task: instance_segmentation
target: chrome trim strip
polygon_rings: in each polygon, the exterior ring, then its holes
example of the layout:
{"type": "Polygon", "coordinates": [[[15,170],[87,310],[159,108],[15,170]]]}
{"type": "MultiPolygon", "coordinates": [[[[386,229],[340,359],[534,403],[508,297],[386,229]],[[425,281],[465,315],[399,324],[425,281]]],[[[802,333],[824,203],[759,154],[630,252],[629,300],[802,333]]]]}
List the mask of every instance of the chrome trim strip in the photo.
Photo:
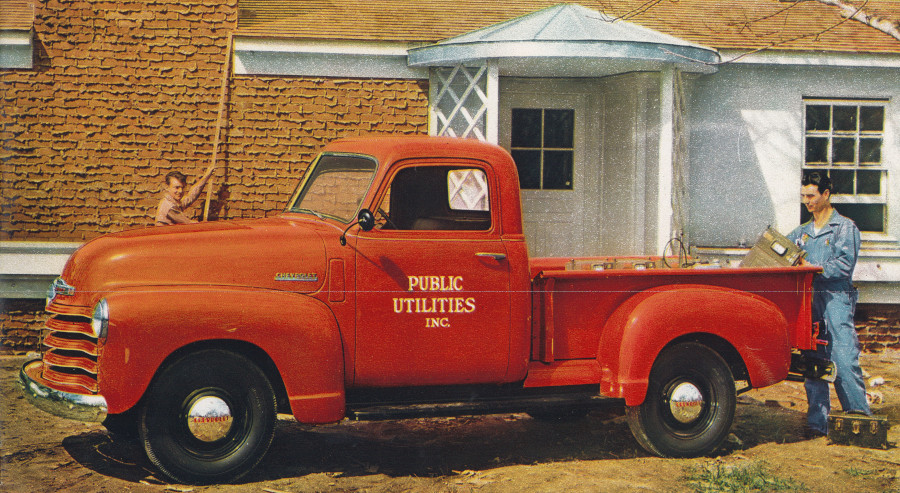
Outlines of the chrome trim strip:
{"type": "Polygon", "coordinates": [[[65,392],[52,389],[32,379],[26,372],[26,368],[35,364],[42,364],[41,360],[32,360],[24,364],[20,370],[18,383],[28,401],[37,408],[54,415],[65,418],[86,422],[102,422],[107,416],[107,404],[105,398],[100,395],[88,395],[65,392]]]}

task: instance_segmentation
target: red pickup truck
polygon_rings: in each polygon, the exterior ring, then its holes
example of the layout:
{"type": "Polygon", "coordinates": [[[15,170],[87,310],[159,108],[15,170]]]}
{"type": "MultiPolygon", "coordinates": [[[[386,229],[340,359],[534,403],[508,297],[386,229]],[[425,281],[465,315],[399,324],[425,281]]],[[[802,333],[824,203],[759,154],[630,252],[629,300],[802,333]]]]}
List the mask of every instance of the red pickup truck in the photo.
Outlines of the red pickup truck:
{"type": "Polygon", "coordinates": [[[624,408],[636,440],[654,455],[686,457],[710,453],[727,437],[735,414],[736,389],[762,388],[788,378],[792,368],[815,367],[795,356],[816,343],[810,312],[814,267],[702,268],[667,257],[529,258],[523,229],[517,166],[501,147],[470,140],[425,137],[381,138],[338,140],[327,147],[309,167],[284,212],[276,217],[143,229],[110,234],[91,241],[75,252],[49,291],[47,333],[43,358],[24,364],[19,377],[27,396],[37,407],[65,417],[103,422],[110,431],[139,437],[150,460],[168,477],[187,484],[230,481],[253,468],[264,456],[273,437],[277,413],[290,413],[302,424],[332,423],[345,419],[386,419],[525,411],[536,417],[579,415],[601,406],[624,408]]]}

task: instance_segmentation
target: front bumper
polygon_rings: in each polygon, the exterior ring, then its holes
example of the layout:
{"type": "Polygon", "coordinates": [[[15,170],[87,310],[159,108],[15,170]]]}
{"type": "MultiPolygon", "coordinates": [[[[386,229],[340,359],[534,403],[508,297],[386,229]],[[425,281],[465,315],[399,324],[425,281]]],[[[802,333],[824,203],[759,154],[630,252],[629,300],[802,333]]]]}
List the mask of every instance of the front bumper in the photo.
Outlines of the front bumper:
{"type": "Polygon", "coordinates": [[[65,418],[86,422],[101,422],[107,417],[107,404],[105,398],[99,395],[70,393],[53,389],[43,383],[40,375],[44,363],[40,360],[33,360],[24,364],[19,373],[19,384],[27,400],[37,408],[54,415],[65,418]]]}

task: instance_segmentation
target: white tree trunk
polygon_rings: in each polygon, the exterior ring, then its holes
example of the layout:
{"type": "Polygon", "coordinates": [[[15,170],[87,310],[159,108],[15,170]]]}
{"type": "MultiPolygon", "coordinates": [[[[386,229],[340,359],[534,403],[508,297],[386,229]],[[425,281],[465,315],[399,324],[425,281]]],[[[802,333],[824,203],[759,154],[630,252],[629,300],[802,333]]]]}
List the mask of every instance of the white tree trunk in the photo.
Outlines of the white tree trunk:
{"type": "Polygon", "coordinates": [[[842,16],[862,23],[879,30],[893,37],[900,41],[900,21],[879,16],[869,13],[861,6],[854,5],[842,0],[814,0],[820,3],[838,8],[841,12],[842,16]]]}

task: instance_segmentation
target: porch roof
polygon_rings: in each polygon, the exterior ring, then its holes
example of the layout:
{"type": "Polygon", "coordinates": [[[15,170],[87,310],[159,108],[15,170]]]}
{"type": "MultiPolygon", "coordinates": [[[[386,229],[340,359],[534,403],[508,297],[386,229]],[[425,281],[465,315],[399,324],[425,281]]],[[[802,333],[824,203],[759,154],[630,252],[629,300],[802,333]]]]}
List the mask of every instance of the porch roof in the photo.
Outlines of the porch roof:
{"type": "Polygon", "coordinates": [[[547,71],[553,75],[580,76],[601,75],[634,70],[659,70],[664,64],[673,64],[685,71],[712,72],[720,58],[715,50],[609,16],[576,4],[560,4],[527,15],[409,51],[409,66],[444,66],[491,59],[499,64],[502,75],[541,75],[547,71]]]}

